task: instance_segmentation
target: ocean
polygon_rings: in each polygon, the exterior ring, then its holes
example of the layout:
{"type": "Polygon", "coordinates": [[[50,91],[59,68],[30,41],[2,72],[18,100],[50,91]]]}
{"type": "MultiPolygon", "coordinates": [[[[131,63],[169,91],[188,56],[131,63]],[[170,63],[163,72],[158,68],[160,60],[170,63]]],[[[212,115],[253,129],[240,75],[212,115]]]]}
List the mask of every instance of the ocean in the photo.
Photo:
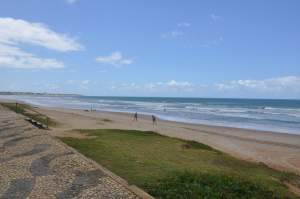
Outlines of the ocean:
{"type": "Polygon", "coordinates": [[[150,97],[101,97],[87,96],[65,97],[12,95],[1,95],[0,99],[11,99],[20,100],[30,104],[48,107],[60,107],[76,109],[91,109],[101,111],[126,112],[130,113],[137,112],[143,114],[153,114],[162,119],[167,120],[185,122],[199,124],[203,124],[242,128],[296,134],[300,134],[300,100],[258,99],[235,99],[203,98],[180,98],[150,97]]]}

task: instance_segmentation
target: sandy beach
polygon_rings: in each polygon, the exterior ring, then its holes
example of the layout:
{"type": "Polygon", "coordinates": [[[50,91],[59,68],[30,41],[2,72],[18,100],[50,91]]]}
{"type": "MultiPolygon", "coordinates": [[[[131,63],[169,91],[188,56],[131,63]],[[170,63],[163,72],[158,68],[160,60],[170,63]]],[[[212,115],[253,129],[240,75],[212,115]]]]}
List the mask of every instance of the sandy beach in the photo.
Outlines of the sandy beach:
{"type": "Polygon", "coordinates": [[[82,135],[73,130],[76,129],[132,129],[148,131],[154,131],[163,135],[190,140],[194,140],[206,144],[240,159],[257,162],[261,162],[275,169],[293,172],[300,174],[300,136],[291,134],[260,131],[225,127],[202,125],[168,121],[159,120],[157,125],[153,126],[150,116],[143,115],[139,115],[138,122],[133,121],[133,115],[126,113],[102,112],[97,111],[91,112],[80,110],[57,108],[34,107],[40,113],[47,115],[59,123],[56,127],[53,127],[51,133],[55,136],[71,136],[76,137],[82,135]]]}

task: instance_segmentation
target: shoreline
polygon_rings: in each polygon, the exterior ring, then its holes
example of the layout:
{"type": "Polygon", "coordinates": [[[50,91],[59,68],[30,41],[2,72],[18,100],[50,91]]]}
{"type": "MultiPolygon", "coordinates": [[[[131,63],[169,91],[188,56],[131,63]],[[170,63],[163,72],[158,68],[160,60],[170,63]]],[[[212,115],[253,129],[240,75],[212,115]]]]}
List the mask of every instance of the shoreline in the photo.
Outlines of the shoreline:
{"type": "MultiPolygon", "coordinates": [[[[252,132],[269,133],[292,135],[300,136],[300,130],[296,132],[290,131],[279,130],[277,131],[275,130],[261,129],[253,127],[244,127],[236,126],[228,124],[229,125],[217,124],[216,122],[206,123],[204,122],[202,123],[195,120],[188,121],[188,119],[184,119],[173,117],[163,116],[158,114],[154,114],[145,112],[138,112],[139,117],[148,117],[152,115],[155,115],[159,121],[170,122],[179,123],[183,124],[201,126],[205,127],[220,128],[233,129],[252,132]],[[171,119],[166,119],[169,118],[171,119]]],[[[56,106],[49,106],[38,104],[33,103],[22,100],[8,99],[4,99],[0,98],[0,103],[3,102],[15,102],[22,103],[30,105],[34,107],[38,107],[48,109],[56,109],[73,110],[86,111],[90,112],[90,109],[78,108],[72,108],[56,106]]],[[[129,112],[131,111],[111,110],[99,110],[96,109],[91,112],[93,112],[113,113],[118,114],[131,115],[135,113],[135,111],[129,112]]]]}
{"type": "Polygon", "coordinates": [[[58,122],[58,126],[53,127],[52,134],[59,137],[69,137],[78,136],[73,129],[123,129],[132,130],[153,131],[166,136],[178,138],[186,140],[191,140],[206,144],[221,151],[243,160],[265,164],[270,167],[276,169],[300,174],[300,135],[274,132],[244,129],[232,127],[227,127],[186,123],[163,120],[158,120],[158,126],[153,126],[149,116],[140,114],[138,123],[132,121],[133,115],[128,113],[121,112],[121,113],[102,111],[96,111],[90,112],[80,109],[52,108],[33,105],[33,108],[37,111],[48,116],[58,122]]]}
{"type": "MultiPolygon", "coordinates": [[[[216,128],[232,130],[245,131],[251,132],[253,133],[280,134],[299,137],[300,136],[300,132],[299,130],[299,134],[295,133],[285,132],[279,131],[263,130],[248,128],[236,127],[232,126],[228,126],[213,124],[196,123],[185,121],[170,120],[162,118],[161,119],[159,116],[157,117],[158,121],[181,124],[184,125],[199,126],[209,128],[216,128]]],[[[133,117],[133,112],[112,111],[106,110],[96,110],[92,112],[95,112],[111,114],[122,114],[125,116],[129,116],[133,117]]],[[[42,108],[52,109],[57,110],[55,109],[60,109],[69,110],[67,109],[74,110],[85,110],[81,109],[64,108],[56,107],[52,107],[36,106],[42,108]]],[[[145,119],[152,119],[150,118],[152,114],[142,113],[138,113],[139,117],[145,119]]]]}
{"type": "MultiPolygon", "coordinates": [[[[300,139],[300,135],[296,134],[281,132],[277,132],[261,130],[250,129],[235,127],[222,126],[214,125],[202,124],[192,123],[177,121],[167,120],[158,118],[157,123],[169,124],[170,126],[175,125],[175,126],[179,125],[184,126],[181,128],[192,130],[192,131],[197,130],[196,128],[201,128],[202,132],[224,136],[229,136],[233,138],[240,138],[231,134],[241,133],[251,138],[258,134],[261,135],[275,137],[279,137],[284,139],[287,136],[293,138],[300,139]],[[223,131],[223,133],[215,133],[209,130],[223,131]],[[193,126],[194,128],[188,128],[193,126]]],[[[66,108],[54,107],[34,106],[37,108],[43,110],[43,109],[56,111],[67,112],[78,112],[95,113],[96,115],[100,114],[117,116],[121,116],[125,117],[129,119],[129,122],[133,117],[133,113],[113,111],[100,111],[98,110],[90,112],[83,109],[76,109],[66,108]]],[[[147,121],[151,124],[151,115],[144,114],[138,113],[139,120],[143,122],[147,121]]],[[[289,145],[296,148],[300,147],[300,143],[297,142],[295,145],[289,145]]],[[[253,141],[259,141],[254,139],[253,139],[253,141]]],[[[277,143],[269,141],[271,143],[277,143]]],[[[267,142],[269,140],[264,140],[267,142]]],[[[281,142],[277,144],[282,144],[281,142]]]]}

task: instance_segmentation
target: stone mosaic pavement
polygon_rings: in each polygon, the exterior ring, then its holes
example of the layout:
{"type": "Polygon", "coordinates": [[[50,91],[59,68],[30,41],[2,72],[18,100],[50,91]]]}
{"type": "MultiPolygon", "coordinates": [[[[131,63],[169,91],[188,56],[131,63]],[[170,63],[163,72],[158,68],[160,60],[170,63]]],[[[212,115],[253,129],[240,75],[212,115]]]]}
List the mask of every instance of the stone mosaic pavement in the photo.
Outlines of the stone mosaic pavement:
{"type": "Polygon", "coordinates": [[[98,198],[123,199],[140,198],[129,187],[118,181],[102,169],[84,157],[49,135],[47,131],[38,129],[25,121],[23,117],[0,106],[0,199],[45,198],[56,198],[60,199],[77,198],[98,198]]]}

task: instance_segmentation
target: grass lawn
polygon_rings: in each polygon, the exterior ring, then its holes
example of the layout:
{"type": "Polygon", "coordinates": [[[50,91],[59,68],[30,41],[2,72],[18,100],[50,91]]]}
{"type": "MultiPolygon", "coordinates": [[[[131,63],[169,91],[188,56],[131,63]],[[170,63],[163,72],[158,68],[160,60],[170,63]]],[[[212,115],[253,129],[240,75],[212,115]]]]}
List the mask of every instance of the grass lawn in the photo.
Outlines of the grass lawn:
{"type": "Polygon", "coordinates": [[[47,121],[48,123],[48,126],[56,126],[57,124],[57,122],[52,119],[48,117],[48,121],[47,120],[47,116],[39,113],[33,109],[30,105],[24,104],[22,104],[18,103],[16,107],[16,103],[0,103],[2,105],[17,113],[21,114],[27,117],[34,119],[34,120],[39,122],[45,125],[47,125],[47,121]]]}
{"type": "Polygon", "coordinates": [[[100,129],[98,130],[80,130],[80,132],[86,134],[91,137],[85,139],[67,138],[61,138],[64,142],[73,147],[83,154],[99,163],[110,170],[124,178],[130,183],[140,187],[150,194],[157,198],[171,199],[230,198],[296,198],[282,182],[287,181],[299,187],[300,181],[300,177],[293,174],[277,171],[270,168],[262,164],[255,164],[239,160],[205,145],[200,143],[162,136],[152,132],[148,132],[129,130],[110,130],[100,129]]]}

